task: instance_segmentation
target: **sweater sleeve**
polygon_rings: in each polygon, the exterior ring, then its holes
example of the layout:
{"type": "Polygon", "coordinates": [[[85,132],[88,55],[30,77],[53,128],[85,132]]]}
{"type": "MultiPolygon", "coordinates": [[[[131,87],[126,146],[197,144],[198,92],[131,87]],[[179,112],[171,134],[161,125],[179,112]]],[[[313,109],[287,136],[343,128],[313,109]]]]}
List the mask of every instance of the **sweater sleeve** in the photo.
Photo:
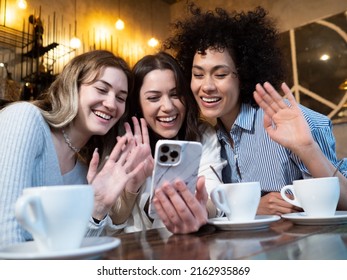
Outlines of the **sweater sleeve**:
{"type": "Polygon", "coordinates": [[[24,102],[20,102],[7,107],[0,112],[0,247],[2,246],[25,241],[31,236],[21,228],[16,220],[14,213],[14,208],[17,198],[21,195],[24,188],[33,186],[32,178],[35,171],[35,160],[40,152],[43,141],[42,133],[44,121],[38,109],[33,105],[24,102]]]}

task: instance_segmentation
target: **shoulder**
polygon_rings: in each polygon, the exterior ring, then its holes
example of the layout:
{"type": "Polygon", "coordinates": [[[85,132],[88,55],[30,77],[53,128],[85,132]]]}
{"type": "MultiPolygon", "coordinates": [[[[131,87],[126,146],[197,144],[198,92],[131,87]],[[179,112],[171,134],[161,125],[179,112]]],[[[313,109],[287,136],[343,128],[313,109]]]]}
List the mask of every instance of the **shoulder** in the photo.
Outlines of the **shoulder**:
{"type": "Polygon", "coordinates": [[[3,127],[7,127],[7,129],[19,129],[25,131],[33,130],[39,127],[46,129],[48,125],[45,121],[38,107],[30,103],[31,102],[22,101],[20,102],[16,102],[9,105],[4,108],[0,111],[0,125],[3,127]]]}
{"type": "Polygon", "coordinates": [[[36,117],[42,116],[38,107],[29,102],[24,101],[20,101],[11,104],[3,108],[0,112],[2,114],[16,114],[17,118],[21,118],[31,116],[38,116],[36,117]]]}
{"type": "Polygon", "coordinates": [[[330,119],[326,116],[320,113],[306,107],[302,105],[299,105],[303,114],[311,129],[323,127],[330,127],[332,124],[330,119]]]}

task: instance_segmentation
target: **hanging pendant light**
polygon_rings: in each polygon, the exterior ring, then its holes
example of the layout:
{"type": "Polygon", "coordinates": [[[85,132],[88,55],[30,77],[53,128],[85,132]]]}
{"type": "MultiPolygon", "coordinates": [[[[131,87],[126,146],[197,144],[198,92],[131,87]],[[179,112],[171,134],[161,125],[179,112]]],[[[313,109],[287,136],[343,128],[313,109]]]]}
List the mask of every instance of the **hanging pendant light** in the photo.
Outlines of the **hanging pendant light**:
{"type": "Polygon", "coordinates": [[[81,41],[80,40],[77,36],[77,19],[76,15],[77,7],[77,0],[75,0],[74,7],[74,15],[75,19],[74,26],[74,36],[70,41],[70,47],[74,49],[78,49],[81,45],[81,41]]]}
{"type": "Polygon", "coordinates": [[[152,0],[151,0],[150,15],[151,32],[152,36],[148,41],[147,43],[150,47],[155,48],[159,43],[159,42],[153,35],[153,25],[152,8],[152,0]]]}
{"type": "Polygon", "coordinates": [[[25,0],[19,0],[17,1],[17,5],[20,9],[24,9],[23,10],[27,8],[27,1],[25,0]]]}
{"type": "Polygon", "coordinates": [[[120,0],[118,0],[118,19],[115,24],[116,29],[119,30],[123,30],[125,26],[124,22],[125,21],[121,20],[120,15],[120,0]]]}

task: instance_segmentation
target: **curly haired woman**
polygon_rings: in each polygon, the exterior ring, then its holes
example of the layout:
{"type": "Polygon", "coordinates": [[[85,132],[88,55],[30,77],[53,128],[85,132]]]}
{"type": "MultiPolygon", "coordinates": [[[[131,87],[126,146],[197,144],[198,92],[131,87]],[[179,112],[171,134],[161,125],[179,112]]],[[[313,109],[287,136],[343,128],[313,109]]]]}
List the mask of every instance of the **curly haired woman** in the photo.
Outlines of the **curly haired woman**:
{"type": "MultiPolygon", "coordinates": [[[[334,137],[332,131],[331,121],[325,116],[297,104],[289,88],[283,81],[285,74],[280,50],[277,45],[278,33],[273,22],[262,7],[257,7],[254,11],[242,12],[229,12],[221,8],[204,12],[192,2],[189,6],[190,17],[173,23],[174,34],[164,42],[164,48],[173,52],[185,72],[186,78],[190,80],[192,91],[203,115],[207,118],[216,121],[217,134],[222,147],[222,157],[228,160],[228,164],[223,171],[223,182],[240,182],[259,181],[262,189],[262,195],[257,214],[282,214],[303,211],[281,199],[280,189],[295,180],[313,177],[330,177],[340,162],[336,157],[334,137]],[[282,98],[275,88],[282,88],[286,98],[282,98]]],[[[341,191],[338,209],[347,209],[347,163],[345,159],[337,174],[340,180],[341,191]]]]}

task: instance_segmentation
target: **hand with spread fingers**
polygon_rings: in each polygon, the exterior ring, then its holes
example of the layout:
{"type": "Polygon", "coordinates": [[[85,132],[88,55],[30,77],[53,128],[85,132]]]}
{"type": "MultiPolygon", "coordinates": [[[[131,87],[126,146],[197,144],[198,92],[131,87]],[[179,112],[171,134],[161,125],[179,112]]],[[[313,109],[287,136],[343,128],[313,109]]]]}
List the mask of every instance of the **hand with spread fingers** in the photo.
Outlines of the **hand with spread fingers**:
{"type": "Polygon", "coordinates": [[[151,152],[150,148],[148,130],[146,121],[142,118],[140,119],[141,127],[136,117],[133,117],[132,119],[134,127],[134,134],[133,134],[129,124],[127,123],[124,124],[126,132],[125,136],[126,136],[128,140],[133,139],[132,144],[131,150],[128,161],[132,162],[132,166],[129,167],[132,168],[140,162],[144,162],[142,169],[130,180],[128,182],[126,186],[126,191],[134,193],[137,193],[142,185],[145,181],[147,177],[151,176],[153,170],[154,162],[151,152]]]}
{"type": "Polygon", "coordinates": [[[266,82],[263,86],[259,84],[256,85],[256,90],[254,93],[254,99],[265,112],[264,119],[264,126],[271,139],[294,152],[295,154],[299,155],[301,151],[306,150],[314,145],[315,143],[308,125],[293,95],[288,86],[284,82],[282,85],[282,89],[288,102],[276,91],[270,83],[266,82]]]}
{"type": "Polygon", "coordinates": [[[94,206],[93,218],[101,220],[107,215],[109,211],[116,201],[127,184],[137,176],[143,172],[144,166],[144,161],[138,161],[136,157],[131,155],[131,151],[133,147],[134,138],[129,140],[127,136],[122,137],[118,138],[118,142],[102,167],[100,171],[98,171],[99,155],[97,151],[94,152],[88,172],[87,179],[90,184],[94,187],[94,195],[95,199],[94,206]]]}
{"type": "Polygon", "coordinates": [[[182,234],[195,232],[203,225],[207,223],[207,209],[206,207],[208,196],[205,186],[205,179],[203,176],[198,178],[196,191],[195,195],[191,193],[183,181],[178,180],[172,184],[168,183],[164,183],[161,187],[157,189],[153,200],[153,202],[159,216],[169,231],[182,234]]]}

